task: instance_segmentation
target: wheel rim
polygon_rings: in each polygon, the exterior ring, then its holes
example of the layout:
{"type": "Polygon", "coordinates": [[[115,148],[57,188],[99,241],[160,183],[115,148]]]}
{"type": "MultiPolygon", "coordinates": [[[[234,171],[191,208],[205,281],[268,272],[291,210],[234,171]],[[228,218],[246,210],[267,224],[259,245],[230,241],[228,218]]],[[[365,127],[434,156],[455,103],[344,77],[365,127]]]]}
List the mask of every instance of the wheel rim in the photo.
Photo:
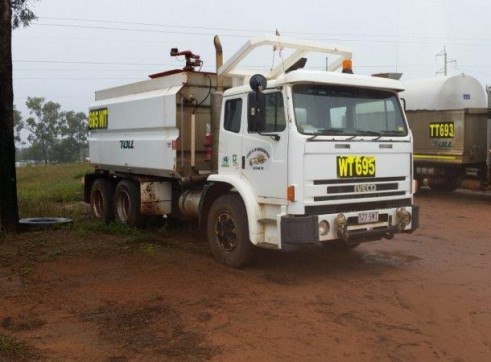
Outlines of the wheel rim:
{"type": "Polygon", "coordinates": [[[101,191],[95,191],[93,195],[93,209],[94,213],[98,218],[102,217],[104,208],[104,201],[103,196],[101,191]]]}
{"type": "Polygon", "coordinates": [[[127,222],[130,212],[130,197],[127,191],[122,189],[118,196],[117,209],[119,219],[124,222],[127,222]]]}
{"type": "Polygon", "coordinates": [[[215,232],[216,238],[221,249],[227,252],[231,252],[236,248],[237,244],[237,237],[235,223],[233,219],[230,214],[226,213],[222,213],[217,217],[215,225],[215,232]]]}

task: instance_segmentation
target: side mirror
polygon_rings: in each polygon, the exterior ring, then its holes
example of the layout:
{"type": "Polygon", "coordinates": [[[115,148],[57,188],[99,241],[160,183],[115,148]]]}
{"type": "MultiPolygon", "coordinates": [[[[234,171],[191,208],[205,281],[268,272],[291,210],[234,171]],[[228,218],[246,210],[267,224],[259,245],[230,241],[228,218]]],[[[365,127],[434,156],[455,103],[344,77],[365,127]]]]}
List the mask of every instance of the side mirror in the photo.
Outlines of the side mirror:
{"type": "Polygon", "coordinates": [[[259,74],[254,74],[250,79],[250,80],[249,84],[252,90],[257,93],[261,93],[263,90],[267,88],[267,80],[263,75],[259,74]]]}
{"type": "Polygon", "coordinates": [[[254,74],[250,79],[249,85],[254,92],[249,93],[248,98],[248,132],[262,132],[265,127],[265,106],[266,104],[265,99],[265,95],[261,92],[267,88],[267,80],[263,75],[259,74],[254,74]]]}
{"type": "Polygon", "coordinates": [[[248,132],[262,132],[265,127],[265,112],[266,108],[265,93],[258,93],[252,92],[248,94],[248,132]]]}

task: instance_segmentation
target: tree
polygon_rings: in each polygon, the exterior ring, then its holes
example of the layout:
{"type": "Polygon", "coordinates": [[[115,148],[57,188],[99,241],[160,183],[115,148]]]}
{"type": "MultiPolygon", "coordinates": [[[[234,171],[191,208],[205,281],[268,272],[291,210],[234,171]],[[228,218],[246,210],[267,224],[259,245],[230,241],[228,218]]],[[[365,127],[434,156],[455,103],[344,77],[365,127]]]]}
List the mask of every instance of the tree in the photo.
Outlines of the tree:
{"type": "Polygon", "coordinates": [[[21,142],[20,132],[23,127],[22,117],[21,112],[16,109],[15,104],[13,107],[13,122],[14,134],[14,138],[15,142],[21,142]]]}
{"type": "Polygon", "coordinates": [[[60,132],[62,136],[66,137],[65,143],[72,151],[75,157],[71,157],[71,161],[83,161],[83,155],[82,150],[87,147],[88,131],[87,120],[87,116],[82,112],[75,113],[74,111],[63,112],[62,122],[60,128],[60,132]]]}
{"type": "Polygon", "coordinates": [[[50,101],[45,103],[45,98],[39,97],[28,97],[26,104],[29,110],[31,116],[25,121],[24,126],[30,133],[27,140],[35,146],[39,146],[42,151],[44,163],[48,165],[49,157],[49,153],[57,142],[60,134],[60,123],[62,115],[60,111],[61,107],[60,104],[50,101]]]}
{"type": "Polygon", "coordinates": [[[25,27],[29,25],[31,21],[37,19],[35,15],[27,6],[28,0],[10,0],[11,4],[12,14],[11,24],[14,29],[21,25],[25,27]]]}
{"type": "Polygon", "coordinates": [[[18,228],[18,213],[15,164],[15,145],[13,127],[14,122],[13,109],[12,58],[12,29],[20,25],[27,26],[31,21],[35,19],[35,15],[29,9],[27,5],[27,0],[0,0],[0,166],[0,230],[10,232],[16,232],[18,228]]]}

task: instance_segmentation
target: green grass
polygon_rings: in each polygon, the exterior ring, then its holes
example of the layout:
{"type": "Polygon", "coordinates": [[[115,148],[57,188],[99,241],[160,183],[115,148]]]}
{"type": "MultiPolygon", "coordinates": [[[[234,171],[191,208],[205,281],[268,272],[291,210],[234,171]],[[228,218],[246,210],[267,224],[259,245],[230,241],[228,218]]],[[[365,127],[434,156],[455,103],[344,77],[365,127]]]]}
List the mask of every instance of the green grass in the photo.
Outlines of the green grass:
{"type": "MultiPolygon", "coordinates": [[[[105,224],[93,216],[88,205],[83,202],[83,192],[82,179],[85,174],[92,172],[91,166],[87,164],[65,164],[61,165],[48,165],[30,166],[17,169],[17,183],[19,214],[19,218],[42,217],[66,217],[72,219],[73,223],[68,227],[64,226],[54,227],[48,230],[37,230],[37,236],[27,237],[19,235],[15,255],[19,256],[14,264],[16,273],[22,278],[29,278],[37,261],[56,258],[72,252],[69,246],[52,240],[48,235],[54,231],[61,229],[66,230],[66,237],[72,236],[83,243],[83,239],[92,240],[104,240],[106,234],[112,236],[107,240],[116,240],[120,248],[125,251],[139,250],[147,254],[154,254],[158,250],[163,249],[167,250],[170,246],[168,239],[180,239],[180,229],[175,230],[172,223],[167,223],[163,226],[150,226],[146,228],[133,228],[119,222],[105,224]],[[44,236],[49,242],[42,241],[44,236]]],[[[7,252],[0,249],[0,266],[11,266],[13,258],[7,252]]]]}
{"type": "Polygon", "coordinates": [[[67,217],[73,219],[74,223],[72,229],[77,236],[87,237],[99,233],[120,235],[126,242],[136,244],[147,242],[151,237],[145,230],[132,228],[117,222],[105,224],[92,217],[83,201],[83,194],[82,179],[85,174],[92,172],[92,167],[88,164],[76,164],[44,165],[23,167],[17,169],[17,182],[19,213],[20,218],[39,217],[67,217]]]}
{"type": "Polygon", "coordinates": [[[50,165],[28,166],[17,169],[17,183],[19,214],[20,218],[27,217],[71,217],[80,212],[79,208],[84,206],[76,203],[83,201],[83,191],[81,182],[83,175],[91,171],[92,167],[88,164],[80,163],[78,164],[68,164],[50,165]]]}

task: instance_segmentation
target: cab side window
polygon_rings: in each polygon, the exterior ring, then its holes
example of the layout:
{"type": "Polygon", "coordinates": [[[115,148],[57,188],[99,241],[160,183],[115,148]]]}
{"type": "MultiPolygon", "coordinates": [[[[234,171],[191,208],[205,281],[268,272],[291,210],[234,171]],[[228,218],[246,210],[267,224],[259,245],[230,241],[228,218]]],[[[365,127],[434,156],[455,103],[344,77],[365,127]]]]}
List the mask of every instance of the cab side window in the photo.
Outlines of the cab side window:
{"type": "MultiPolygon", "coordinates": [[[[258,125],[254,124],[255,118],[253,117],[249,117],[248,132],[251,133],[255,133],[258,131],[267,133],[274,132],[279,132],[283,131],[286,127],[285,111],[284,108],[282,93],[278,92],[264,94],[264,103],[259,106],[260,108],[264,108],[264,124],[258,125]]],[[[250,103],[249,105],[252,109],[253,106],[250,103]]],[[[251,102],[251,98],[249,96],[249,102],[251,102]]]]}
{"type": "Polygon", "coordinates": [[[266,96],[265,131],[266,132],[280,132],[284,130],[286,126],[285,113],[282,94],[279,91],[274,93],[269,93],[264,96],[266,96]]]}
{"type": "Polygon", "coordinates": [[[225,105],[224,128],[225,130],[230,131],[235,133],[239,133],[241,124],[242,106],[242,99],[234,99],[226,101],[225,105]]]}

